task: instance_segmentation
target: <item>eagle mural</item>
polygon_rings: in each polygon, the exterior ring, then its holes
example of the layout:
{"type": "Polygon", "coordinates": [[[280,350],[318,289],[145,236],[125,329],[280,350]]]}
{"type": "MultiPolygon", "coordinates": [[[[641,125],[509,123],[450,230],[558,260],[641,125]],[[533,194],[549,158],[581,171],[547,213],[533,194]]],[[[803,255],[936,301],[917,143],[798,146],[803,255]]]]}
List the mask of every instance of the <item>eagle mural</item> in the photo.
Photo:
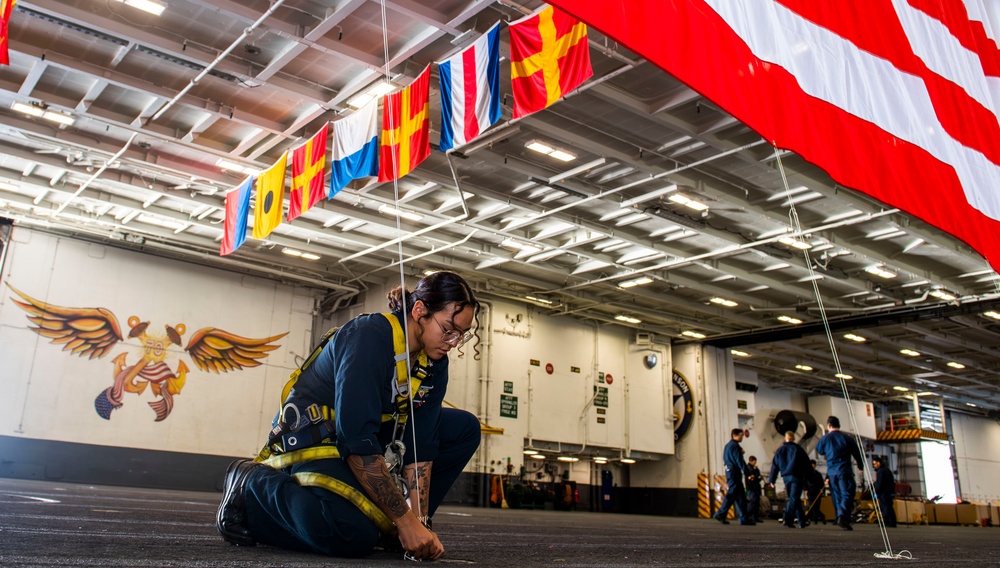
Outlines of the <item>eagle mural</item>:
{"type": "MultiPolygon", "coordinates": [[[[113,385],[98,394],[94,402],[96,414],[109,421],[112,412],[123,406],[123,392],[141,394],[148,386],[158,399],[148,403],[156,415],[155,421],[165,420],[172,411],[175,396],[179,395],[185,383],[189,369],[183,360],[178,360],[176,368],[172,370],[166,361],[168,355],[175,355],[172,345],[181,346],[186,329],[185,324],[165,325],[163,333],[151,330],[150,323],[133,315],[128,319],[129,331],[126,339],[114,314],[105,308],[73,308],[58,306],[32,298],[7,283],[8,287],[24,301],[11,300],[29,314],[27,318],[34,326],[28,328],[75,355],[92,359],[105,357],[118,342],[136,340],[140,349],[137,363],[127,364],[128,353],[122,352],[113,359],[113,385]]],[[[207,372],[221,373],[259,366],[264,358],[280,345],[273,343],[288,333],[257,339],[244,337],[213,327],[205,327],[194,333],[184,348],[198,369],[207,372]]]]}

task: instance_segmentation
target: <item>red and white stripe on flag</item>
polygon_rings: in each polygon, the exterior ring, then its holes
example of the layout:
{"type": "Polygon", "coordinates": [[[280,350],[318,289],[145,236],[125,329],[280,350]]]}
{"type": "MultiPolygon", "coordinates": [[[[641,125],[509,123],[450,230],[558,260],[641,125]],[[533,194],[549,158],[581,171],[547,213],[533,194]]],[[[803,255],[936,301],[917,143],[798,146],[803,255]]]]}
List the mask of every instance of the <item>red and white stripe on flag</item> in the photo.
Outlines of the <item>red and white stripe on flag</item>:
{"type": "Polygon", "coordinates": [[[860,191],[922,219],[964,240],[1000,271],[1000,120],[1000,51],[996,42],[1000,33],[989,25],[1000,15],[1000,6],[986,0],[868,0],[860,3],[829,0],[633,0],[629,2],[590,2],[586,0],[549,0],[553,4],[637,52],[731,113],[778,147],[789,149],[826,170],[838,183],[860,191]]]}

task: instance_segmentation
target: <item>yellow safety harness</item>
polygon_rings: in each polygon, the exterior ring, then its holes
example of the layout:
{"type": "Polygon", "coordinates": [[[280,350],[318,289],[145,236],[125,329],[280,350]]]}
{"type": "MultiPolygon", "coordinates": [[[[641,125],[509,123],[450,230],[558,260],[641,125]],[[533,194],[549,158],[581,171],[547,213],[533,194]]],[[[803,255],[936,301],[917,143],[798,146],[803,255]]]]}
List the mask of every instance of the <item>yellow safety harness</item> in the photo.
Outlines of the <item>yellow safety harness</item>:
{"type": "MultiPolygon", "coordinates": [[[[333,422],[335,418],[335,410],[324,405],[313,404],[305,408],[313,438],[322,437],[300,449],[290,449],[298,441],[295,435],[297,431],[285,432],[285,416],[291,404],[287,402],[292,390],[300,375],[313,363],[339,328],[333,328],[325,334],[301,367],[292,372],[281,393],[281,411],[278,424],[254,461],[267,465],[275,469],[283,469],[298,464],[323,459],[340,459],[340,454],[333,442],[333,422]]],[[[382,414],[382,422],[396,421],[393,437],[393,447],[404,448],[397,438],[407,421],[413,393],[418,392],[421,383],[428,375],[428,357],[422,349],[418,356],[418,363],[412,375],[407,370],[407,343],[404,331],[397,317],[393,314],[383,313],[393,329],[394,359],[396,367],[394,414],[382,414]]],[[[301,486],[322,487],[346,499],[357,507],[374,522],[381,532],[393,535],[396,531],[393,522],[365,495],[353,487],[333,477],[313,472],[302,472],[292,475],[301,486]]],[[[301,421],[300,412],[296,406],[296,427],[301,421]]],[[[394,467],[401,467],[401,452],[394,467]]]]}

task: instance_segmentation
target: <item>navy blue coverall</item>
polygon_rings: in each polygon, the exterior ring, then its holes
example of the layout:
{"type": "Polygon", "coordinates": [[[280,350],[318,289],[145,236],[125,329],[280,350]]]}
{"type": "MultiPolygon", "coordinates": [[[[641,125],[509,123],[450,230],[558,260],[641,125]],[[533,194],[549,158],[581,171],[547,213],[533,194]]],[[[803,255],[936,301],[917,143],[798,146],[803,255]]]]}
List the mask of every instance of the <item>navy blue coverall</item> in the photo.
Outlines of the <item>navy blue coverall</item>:
{"type": "Polygon", "coordinates": [[[855,460],[859,469],[863,469],[863,459],[860,451],[854,439],[838,430],[832,430],[822,437],[816,447],[817,453],[825,455],[827,463],[827,472],[830,482],[831,493],[839,523],[849,523],[854,506],[854,499],[857,487],[854,474],[851,468],[851,458],[855,460]]]}
{"type": "MultiPolygon", "coordinates": [[[[316,472],[336,478],[366,495],[346,462],[349,455],[381,455],[392,440],[393,422],[383,422],[382,415],[395,412],[394,348],[392,326],[382,314],[366,314],[353,319],[338,330],[313,363],[300,375],[288,399],[303,409],[313,402],[335,409],[336,444],[342,458],[318,460],[296,465],[287,472],[262,467],[247,480],[246,501],[249,529],[258,542],[280,547],[343,557],[361,556],[370,553],[377,543],[380,534],[376,525],[355,506],[342,497],[324,488],[299,486],[290,474],[301,472],[316,472]]],[[[428,503],[420,505],[431,516],[480,444],[479,419],[466,411],[441,408],[448,382],[448,357],[431,362],[430,372],[414,396],[414,410],[407,422],[403,441],[407,448],[403,463],[433,462],[428,503]]]]}
{"type": "Polygon", "coordinates": [[[787,502],[782,521],[787,526],[791,526],[796,518],[800,527],[805,528],[807,522],[801,499],[804,482],[811,468],[808,457],[804,450],[795,442],[786,441],[774,454],[768,482],[773,485],[779,472],[781,473],[785,486],[787,495],[787,502]]]}
{"type": "Polygon", "coordinates": [[[730,440],[724,448],[724,460],[728,489],[722,504],[715,516],[718,519],[725,519],[730,508],[735,505],[741,523],[753,523],[754,519],[749,513],[746,500],[746,494],[743,482],[743,473],[746,466],[743,456],[743,450],[737,440],[730,440]]]}
{"type": "Polygon", "coordinates": [[[881,464],[876,470],[876,475],[874,485],[875,495],[880,512],[886,527],[896,527],[897,521],[893,504],[895,489],[895,482],[894,475],[885,464],[881,464]]]}
{"type": "Polygon", "coordinates": [[[744,471],[747,498],[748,516],[756,521],[760,520],[760,515],[759,511],[762,488],[761,481],[761,472],[756,466],[747,464],[744,471]]]}

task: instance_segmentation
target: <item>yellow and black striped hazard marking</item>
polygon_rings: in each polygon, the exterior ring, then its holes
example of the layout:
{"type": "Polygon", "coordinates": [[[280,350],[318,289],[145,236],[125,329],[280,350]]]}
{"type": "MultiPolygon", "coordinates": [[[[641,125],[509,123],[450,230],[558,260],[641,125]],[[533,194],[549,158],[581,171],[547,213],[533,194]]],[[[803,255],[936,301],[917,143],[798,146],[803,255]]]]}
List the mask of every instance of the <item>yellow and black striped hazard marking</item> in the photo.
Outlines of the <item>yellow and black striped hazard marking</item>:
{"type": "Polygon", "coordinates": [[[705,473],[698,473],[697,478],[698,504],[698,512],[699,518],[710,518],[711,514],[710,504],[710,489],[708,481],[708,475],[705,473]]]}
{"type": "Polygon", "coordinates": [[[948,435],[937,431],[921,429],[902,429],[897,430],[877,432],[877,441],[894,442],[900,442],[926,440],[939,440],[948,441],[948,435]]]}

